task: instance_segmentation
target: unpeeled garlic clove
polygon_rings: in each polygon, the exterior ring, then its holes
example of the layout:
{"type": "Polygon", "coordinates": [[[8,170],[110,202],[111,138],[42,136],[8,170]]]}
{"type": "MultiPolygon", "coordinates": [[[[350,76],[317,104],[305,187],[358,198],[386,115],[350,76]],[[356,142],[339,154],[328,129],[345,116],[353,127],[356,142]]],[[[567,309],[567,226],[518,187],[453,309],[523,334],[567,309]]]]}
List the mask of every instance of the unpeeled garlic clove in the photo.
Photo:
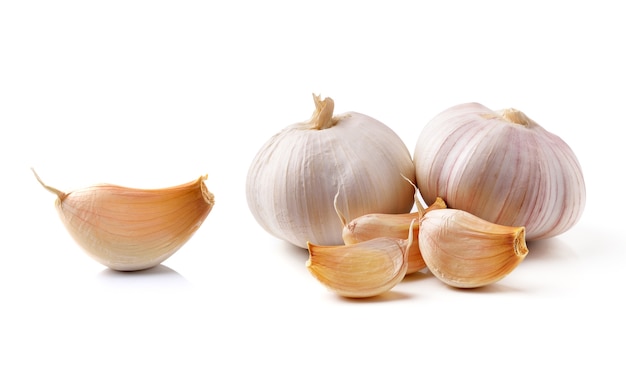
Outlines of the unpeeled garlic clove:
{"type": "Polygon", "coordinates": [[[425,214],[421,220],[419,238],[419,244],[423,258],[428,268],[435,276],[448,285],[460,288],[473,288],[487,285],[499,281],[513,271],[526,256],[528,252],[525,239],[525,228],[500,225],[489,222],[462,210],[454,209],[438,209],[425,214]]]}
{"type": "Polygon", "coordinates": [[[341,296],[353,298],[363,298],[377,296],[389,290],[399,283],[405,277],[408,266],[408,256],[414,235],[407,232],[408,236],[406,240],[388,237],[381,237],[351,245],[333,246],[324,246],[308,243],[309,257],[306,265],[311,274],[330,289],[341,296]]]}
{"type": "Polygon", "coordinates": [[[57,195],[55,204],[61,219],[70,234],[79,245],[97,261],[112,269],[122,271],[134,271],[154,267],[168,258],[187,242],[204,221],[214,205],[214,196],[205,185],[206,175],[188,183],[163,189],[139,189],[107,184],[102,184],[66,193],[46,185],[33,170],[34,175],[43,187],[57,195]]]}
{"type": "MultiPolygon", "coordinates": [[[[344,225],[342,236],[345,244],[353,244],[373,239],[379,237],[385,237],[404,238],[409,232],[413,220],[418,220],[425,214],[432,210],[446,208],[446,204],[441,198],[437,198],[432,204],[425,209],[421,209],[419,202],[416,202],[420,210],[412,213],[396,214],[383,214],[379,213],[367,214],[356,218],[348,223],[343,220],[344,225]]],[[[408,265],[407,274],[418,272],[426,267],[418,244],[419,222],[415,222],[412,227],[413,233],[413,239],[408,257],[408,265]]]]}

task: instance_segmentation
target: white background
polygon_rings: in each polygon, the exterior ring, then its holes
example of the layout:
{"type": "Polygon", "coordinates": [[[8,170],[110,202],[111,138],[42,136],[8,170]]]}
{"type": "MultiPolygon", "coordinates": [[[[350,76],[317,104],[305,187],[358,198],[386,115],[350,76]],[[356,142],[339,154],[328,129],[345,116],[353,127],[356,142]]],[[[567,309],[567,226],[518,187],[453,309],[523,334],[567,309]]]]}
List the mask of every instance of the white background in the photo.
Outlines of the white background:
{"type": "Polygon", "coordinates": [[[328,1],[288,2],[276,1],[5,1],[0,4],[0,86],[2,255],[0,269],[0,386],[136,387],[140,386],[215,387],[274,386],[296,387],[417,386],[624,386],[624,308],[623,197],[624,153],[625,28],[623,6],[611,1],[446,1],[416,2],[328,1]],[[337,297],[310,276],[304,265],[309,254],[265,233],[251,216],[245,198],[245,175],[255,153],[270,136],[290,124],[308,119],[313,111],[312,93],[334,98],[337,112],[356,111],[372,116],[396,130],[412,153],[421,128],[437,113],[457,103],[475,101],[494,109],[516,107],[572,146],[584,170],[588,199],[583,217],[573,229],[553,239],[529,244],[529,256],[514,272],[495,285],[476,290],[455,290],[422,273],[407,278],[387,295],[358,302],[337,297]],[[47,183],[67,191],[103,182],[146,188],[167,187],[208,174],[207,187],[216,195],[216,205],[199,231],[180,251],[155,269],[135,274],[110,271],[84,254],[67,233],[56,214],[53,195],[41,188],[28,168],[34,167],[47,183]]]}

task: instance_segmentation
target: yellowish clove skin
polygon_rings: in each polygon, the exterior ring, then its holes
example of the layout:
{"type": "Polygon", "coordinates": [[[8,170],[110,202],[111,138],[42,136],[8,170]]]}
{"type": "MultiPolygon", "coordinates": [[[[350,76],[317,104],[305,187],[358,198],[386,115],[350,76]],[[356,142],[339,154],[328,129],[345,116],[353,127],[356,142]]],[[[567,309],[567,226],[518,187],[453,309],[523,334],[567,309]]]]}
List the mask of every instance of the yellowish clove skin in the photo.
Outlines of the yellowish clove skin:
{"type": "MultiPolygon", "coordinates": [[[[414,219],[420,220],[423,215],[432,210],[446,208],[446,204],[441,198],[437,198],[433,203],[425,209],[421,209],[416,212],[400,214],[368,214],[358,217],[346,224],[342,218],[344,225],[342,236],[345,244],[353,244],[373,239],[379,237],[384,237],[405,238],[414,219]]],[[[408,265],[407,274],[411,274],[424,269],[426,265],[422,257],[418,242],[419,222],[413,223],[413,240],[408,258],[408,265]]]]}
{"type": "Polygon", "coordinates": [[[185,184],[161,189],[137,189],[108,184],[102,184],[66,193],[45,184],[33,170],[35,176],[42,186],[57,196],[55,204],[61,219],[70,234],[77,243],[98,262],[112,269],[120,271],[136,271],[150,268],[162,263],[186,243],[201,225],[210,212],[214,204],[214,196],[205,185],[206,175],[185,184]]]}
{"type": "Polygon", "coordinates": [[[364,298],[376,296],[388,291],[400,282],[406,274],[408,266],[408,256],[414,235],[407,230],[408,238],[404,240],[390,237],[381,237],[350,245],[334,246],[322,246],[308,243],[309,257],[306,265],[311,274],[320,282],[339,295],[350,298],[364,298]]]}
{"type": "Polygon", "coordinates": [[[476,288],[497,282],[506,276],[516,268],[528,254],[525,238],[525,228],[521,226],[517,227],[500,225],[489,222],[462,210],[448,209],[434,210],[426,214],[421,220],[419,238],[420,249],[424,260],[428,268],[435,276],[448,285],[459,288],[476,288]]]}

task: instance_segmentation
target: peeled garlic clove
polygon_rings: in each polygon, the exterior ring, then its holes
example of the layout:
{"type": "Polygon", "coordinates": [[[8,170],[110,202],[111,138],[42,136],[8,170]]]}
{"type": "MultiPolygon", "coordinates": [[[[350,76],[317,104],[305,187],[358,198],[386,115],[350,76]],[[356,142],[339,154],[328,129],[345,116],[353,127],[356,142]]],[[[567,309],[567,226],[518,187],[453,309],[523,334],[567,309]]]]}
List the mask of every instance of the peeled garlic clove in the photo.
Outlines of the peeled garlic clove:
{"type": "MultiPolygon", "coordinates": [[[[423,215],[432,210],[446,208],[446,204],[441,198],[437,198],[429,207],[421,211],[411,213],[397,214],[384,214],[376,213],[364,215],[357,218],[344,225],[342,236],[345,244],[353,244],[369,240],[380,237],[404,238],[408,233],[412,223],[415,219],[419,220],[423,215]]],[[[408,256],[408,265],[407,274],[415,273],[426,267],[418,244],[419,222],[413,223],[413,241],[410,247],[410,252],[408,256]]]]}
{"type": "Polygon", "coordinates": [[[315,111],[311,120],[290,125],[274,135],[261,148],[251,162],[246,181],[246,195],[249,208],[255,219],[264,230],[276,237],[303,248],[307,248],[307,241],[321,245],[342,245],[341,231],[342,227],[333,209],[333,197],[341,187],[343,207],[346,216],[350,219],[369,213],[407,213],[413,206],[413,192],[402,176],[409,177],[413,183],[415,174],[410,153],[402,139],[390,128],[373,118],[357,112],[350,112],[334,115],[334,101],[329,98],[322,99],[314,95],[315,111]]]}
{"type": "Polygon", "coordinates": [[[70,234],[79,245],[97,261],[112,269],[122,271],[134,271],[154,267],[168,258],[187,242],[204,221],[214,205],[214,196],[205,186],[206,175],[188,183],[163,189],[138,189],[106,184],[102,184],[66,193],[44,184],[33,169],[37,179],[43,187],[57,195],[55,203],[61,219],[70,234]]]}
{"type": "Polygon", "coordinates": [[[311,274],[330,289],[341,296],[353,298],[363,298],[377,296],[389,290],[399,283],[405,277],[408,266],[408,257],[414,234],[408,233],[409,237],[405,240],[396,238],[382,237],[350,245],[336,246],[322,246],[308,243],[309,257],[306,265],[311,274]]]}
{"type": "Polygon", "coordinates": [[[469,213],[458,209],[438,209],[425,214],[420,223],[419,243],[423,258],[428,268],[435,276],[448,285],[460,288],[473,288],[487,285],[499,281],[515,269],[526,256],[528,252],[525,239],[525,228],[493,224],[469,213]]]}
{"type": "Polygon", "coordinates": [[[558,136],[549,132],[518,110],[510,109],[495,111],[477,103],[468,103],[451,107],[436,115],[422,130],[415,146],[413,157],[418,186],[425,200],[432,201],[437,196],[442,197],[450,208],[461,209],[493,223],[512,226],[524,225],[526,229],[526,240],[533,240],[552,237],[567,231],[579,221],[585,205],[586,191],[581,167],[571,148],[558,136]]]}

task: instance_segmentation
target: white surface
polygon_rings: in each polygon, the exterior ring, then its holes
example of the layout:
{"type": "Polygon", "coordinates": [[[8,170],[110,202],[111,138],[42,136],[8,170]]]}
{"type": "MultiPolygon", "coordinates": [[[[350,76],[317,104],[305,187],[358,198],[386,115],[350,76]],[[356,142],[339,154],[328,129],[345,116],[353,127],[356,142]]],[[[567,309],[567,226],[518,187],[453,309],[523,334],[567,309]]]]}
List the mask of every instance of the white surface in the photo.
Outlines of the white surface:
{"type": "Polygon", "coordinates": [[[394,386],[624,386],[624,299],[623,206],[623,120],[625,76],[623,7],[614,2],[420,2],[406,10],[403,2],[262,2],[14,1],[0,4],[0,103],[3,246],[0,271],[0,386],[133,387],[137,386],[220,387],[269,386],[301,387],[394,386]],[[476,101],[495,109],[516,107],[572,146],[584,169],[589,199],[582,219],[573,229],[554,239],[530,244],[529,256],[512,274],[495,285],[472,291],[457,291],[424,274],[409,277],[386,296],[366,301],[345,300],[330,293],[304,269],[307,252],[287,245],[262,231],[248,211],[244,186],[249,162],[264,141],[290,123],[308,119],[313,110],[311,92],[334,98],[337,112],[358,111],[379,119],[398,132],[411,151],[422,127],[438,112],[456,103],[476,101]],[[66,233],[55,212],[53,195],[41,189],[29,170],[32,165],[49,185],[68,190],[105,181],[139,187],[165,187],[209,174],[207,185],[217,198],[215,208],[192,240],[162,266],[144,273],[117,273],[106,269],[84,254],[66,233]]]}

